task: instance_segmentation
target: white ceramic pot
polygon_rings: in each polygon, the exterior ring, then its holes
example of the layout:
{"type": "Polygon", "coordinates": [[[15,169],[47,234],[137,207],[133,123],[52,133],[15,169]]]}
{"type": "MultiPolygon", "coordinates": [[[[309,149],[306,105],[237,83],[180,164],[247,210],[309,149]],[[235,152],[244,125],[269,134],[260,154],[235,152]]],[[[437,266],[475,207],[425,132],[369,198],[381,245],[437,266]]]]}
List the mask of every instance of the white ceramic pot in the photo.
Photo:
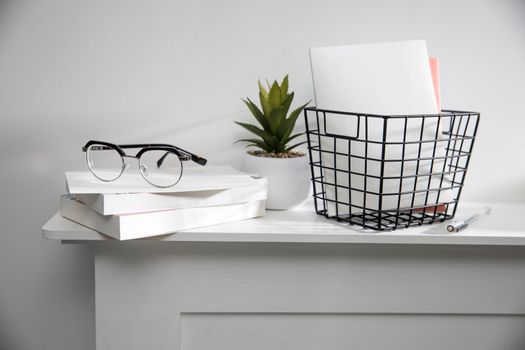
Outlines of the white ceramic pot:
{"type": "Polygon", "coordinates": [[[307,156],[292,158],[273,158],[259,157],[246,153],[243,159],[242,168],[245,172],[262,176],[267,177],[268,181],[268,196],[266,204],[266,209],[281,210],[289,209],[302,203],[309,197],[311,185],[310,180],[310,171],[307,156]]]}

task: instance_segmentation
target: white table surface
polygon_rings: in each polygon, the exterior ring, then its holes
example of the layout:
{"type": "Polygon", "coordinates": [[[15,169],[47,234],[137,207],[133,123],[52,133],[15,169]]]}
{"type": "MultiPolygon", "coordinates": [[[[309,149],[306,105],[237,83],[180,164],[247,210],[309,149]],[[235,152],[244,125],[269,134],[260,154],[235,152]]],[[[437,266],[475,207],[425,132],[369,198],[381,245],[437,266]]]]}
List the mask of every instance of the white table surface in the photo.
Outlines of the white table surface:
{"type": "MultiPolygon", "coordinates": [[[[315,213],[311,201],[302,206],[290,211],[267,211],[265,217],[181,231],[171,234],[143,239],[145,241],[224,242],[268,242],[323,243],[405,244],[483,245],[525,245],[525,204],[517,203],[501,203],[491,204],[492,212],[472,224],[466,229],[458,233],[450,233],[445,230],[448,222],[389,232],[369,232],[354,226],[329,220],[315,213]]],[[[101,241],[114,239],[64,218],[57,212],[42,228],[43,238],[66,241],[101,241]]],[[[478,212],[483,212],[484,203],[459,204],[456,220],[478,212]]]]}

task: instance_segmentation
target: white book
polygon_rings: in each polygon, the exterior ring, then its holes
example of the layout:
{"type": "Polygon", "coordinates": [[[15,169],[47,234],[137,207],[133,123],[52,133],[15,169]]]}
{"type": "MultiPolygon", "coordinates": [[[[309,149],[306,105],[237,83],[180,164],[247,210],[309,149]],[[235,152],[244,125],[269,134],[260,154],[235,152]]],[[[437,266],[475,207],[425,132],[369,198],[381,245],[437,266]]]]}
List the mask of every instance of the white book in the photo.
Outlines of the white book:
{"type": "Polygon", "coordinates": [[[181,180],[175,186],[167,188],[162,188],[156,187],[147,183],[139,172],[135,171],[125,171],[117,180],[109,182],[105,182],[96,178],[88,171],[78,171],[66,172],[67,189],[69,193],[76,194],[119,193],[171,193],[215,190],[254,185],[254,179],[247,174],[241,172],[228,166],[201,166],[197,167],[185,167],[181,180]]]}
{"type": "Polygon", "coordinates": [[[248,219],[263,216],[265,212],[265,200],[260,200],[230,205],[162,211],[138,214],[105,216],[93,210],[70,195],[61,195],[60,211],[62,216],[94,230],[120,240],[127,240],[167,234],[182,230],[248,219]]]}
{"type": "Polygon", "coordinates": [[[267,182],[266,178],[254,179],[254,185],[225,189],[187,192],[167,193],[140,193],[120,194],[116,193],[104,194],[75,194],[76,198],[96,211],[104,215],[132,214],[156,211],[224,205],[253,201],[264,200],[267,198],[267,182]]]}
{"type": "MultiPolygon", "coordinates": [[[[385,115],[436,114],[438,110],[425,40],[315,48],[310,49],[310,54],[316,104],[317,108],[339,111],[385,115]]],[[[383,194],[396,194],[418,190],[422,191],[415,195],[383,195],[381,209],[386,210],[402,207],[419,206],[437,201],[437,192],[426,193],[425,188],[438,188],[447,184],[447,177],[442,183],[441,176],[427,176],[406,178],[401,181],[401,191],[399,180],[385,180],[381,192],[378,179],[369,178],[365,186],[364,175],[348,175],[348,171],[370,175],[380,176],[401,177],[401,162],[385,162],[382,169],[379,161],[369,161],[366,168],[364,160],[355,157],[349,162],[347,156],[323,153],[322,158],[323,165],[337,170],[324,169],[323,174],[327,183],[336,183],[340,186],[349,186],[362,191],[379,192],[383,194]]],[[[381,159],[382,149],[379,144],[365,144],[365,125],[363,117],[358,130],[357,117],[326,114],[325,132],[337,136],[354,137],[359,133],[358,141],[352,142],[352,154],[381,159]]],[[[386,160],[441,157],[445,155],[446,142],[438,142],[435,154],[433,143],[424,143],[419,151],[416,143],[407,146],[403,155],[401,146],[388,146],[385,155],[386,160]]],[[[434,161],[404,162],[403,176],[443,172],[444,159],[434,161]]],[[[378,195],[367,194],[365,198],[360,191],[352,191],[352,204],[378,210],[378,195]]],[[[389,119],[386,141],[402,141],[404,128],[403,119],[389,119]]],[[[426,120],[422,133],[424,140],[432,140],[441,137],[442,126],[434,118],[426,120]]],[[[383,120],[379,118],[368,118],[368,140],[382,141],[383,131],[383,120]]],[[[336,190],[335,186],[325,185],[327,199],[349,203],[349,190],[342,187],[336,190]]],[[[336,139],[322,138],[321,145],[322,149],[333,150],[336,146],[340,153],[348,152],[348,141],[341,138],[336,139]]],[[[421,119],[408,122],[406,141],[418,141],[421,134],[421,119]]],[[[328,215],[349,214],[348,206],[328,202],[328,215]]],[[[439,194],[439,203],[452,201],[452,190],[446,189],[439,194]]],[[[352,212],[361,212],[359,208],[352,208],[352,212]]]]}

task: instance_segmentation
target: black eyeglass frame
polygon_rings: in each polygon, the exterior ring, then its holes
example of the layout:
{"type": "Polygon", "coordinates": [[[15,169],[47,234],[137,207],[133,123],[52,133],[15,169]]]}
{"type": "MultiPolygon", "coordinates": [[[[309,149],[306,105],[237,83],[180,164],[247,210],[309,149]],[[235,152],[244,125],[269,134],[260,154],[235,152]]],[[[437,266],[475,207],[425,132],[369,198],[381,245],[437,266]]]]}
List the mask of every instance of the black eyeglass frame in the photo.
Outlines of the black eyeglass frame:
{"type": "MultiPolygon", "coordinates": [[[[132,158],[139,159],[145,153],[149,151],[165,151],[166,153],[157,160],[157,166],[160,167],[169,153],[175,154],[181,162],[181,167],[183,161],[192,161],[202,166],[206,165],[207,161],[205,158],[201,157],[174,145],[157,143],[145,144],[123,144],[119,145],[103,141],[89,140],[82,148],[83,153],[89,150],[99,151],[97,150],[115,150],[121,157],[123,166],[121,171],[118,176],[114,179],[109,180],[101,178],[95,174],[89,165],[89,159],[88,162],[88,166],[93,175],[101,181],[109,182],[114,181],[119,178],[124,171],[124,158],[132,158]],[[132,149],[141,148],[135,155],[128,155],[123,149],[132,149]]],[[[160,186],[151,182],[143,176],[146,181],[152,185],[158,187],[172,187],[179,181],[182,176],[182,169],[178,180],[174,184],[167,186],[160,186]]]]}
{"type": "MultiPolygon", "coordinates": [[[[138,158],[145,152],[149,150],[163,150],[170,151],[177,155],[181,161],[186,161],[190,160],[202,166],[206,165],[207,161],[205,158],[201,157],[174,145],[168,144],[155,143],[151,144],[125,144],[119,145],[107,142],[102,141],[90,140],[82,147],[82,152],[87,152],[87,149],[92,145],[101,145],[113,148],[123,157],[129,157],[123,149],[136,148],[142,148],[136,155],[131,157],[138,158]]],[[[162,161],[158,164],[161,165],[162,161]]],[[[164,160],[164,157],[160,158],[164,160]]]]}

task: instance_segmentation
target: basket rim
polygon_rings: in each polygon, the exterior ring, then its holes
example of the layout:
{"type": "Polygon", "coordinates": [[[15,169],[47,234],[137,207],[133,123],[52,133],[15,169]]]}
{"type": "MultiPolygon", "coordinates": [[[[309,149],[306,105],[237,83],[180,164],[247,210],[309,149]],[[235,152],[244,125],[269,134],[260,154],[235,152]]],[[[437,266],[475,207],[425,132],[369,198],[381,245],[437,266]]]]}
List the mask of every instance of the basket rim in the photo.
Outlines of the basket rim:
{"type": "Polygon", "coordinates": [[[362,117],[370,117],[387,119],[396,118],[411,118],[434,117],[465,116],[476,116],[480,117],[480,113],[473,111],[464,111],[448,109],[443,109],[440,113],[436,114],[417,114],[395,115],[385,115],[368,113],[344,111],[333,110],[327,109],[323,109],[314,106],[310,107],[306,107],[305,111],[321,112],[325,113],[345,115],[362,117]]]}

